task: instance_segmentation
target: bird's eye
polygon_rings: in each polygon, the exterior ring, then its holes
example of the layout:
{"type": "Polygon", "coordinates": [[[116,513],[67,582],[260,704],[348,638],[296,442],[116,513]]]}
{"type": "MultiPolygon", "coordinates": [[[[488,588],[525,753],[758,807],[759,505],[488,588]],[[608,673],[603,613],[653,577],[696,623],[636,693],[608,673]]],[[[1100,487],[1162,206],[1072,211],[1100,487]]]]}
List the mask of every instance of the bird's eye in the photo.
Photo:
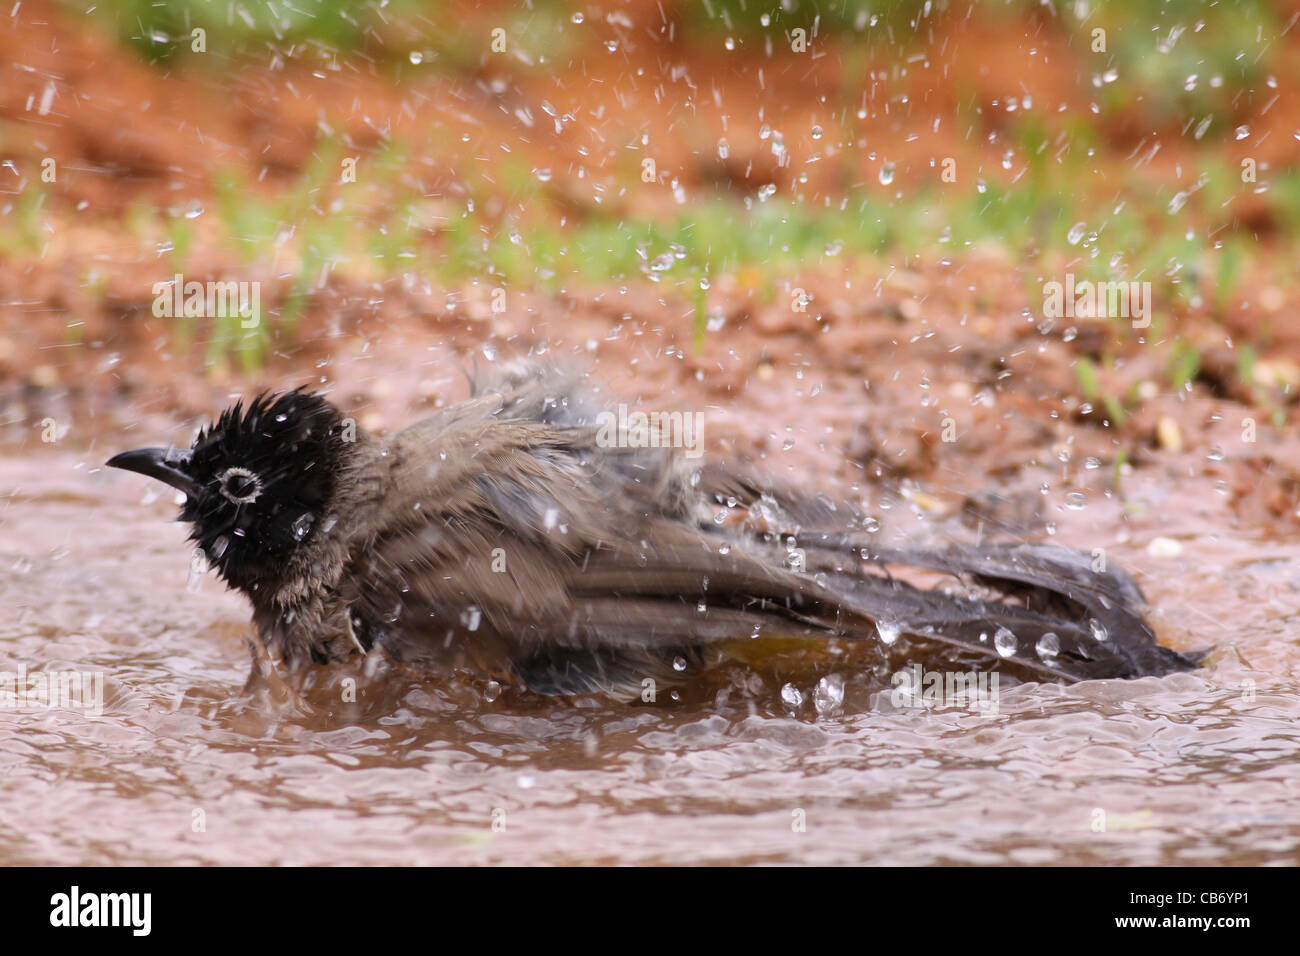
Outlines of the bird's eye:
{"type": "Polygon", "coordinates": [[[239,467],[231,467],[222,473],[218,480],[218,491],[231,502],[238,504],[251,503],[262,493],[262,482],[259,476],[245,468],[239,467]]]}

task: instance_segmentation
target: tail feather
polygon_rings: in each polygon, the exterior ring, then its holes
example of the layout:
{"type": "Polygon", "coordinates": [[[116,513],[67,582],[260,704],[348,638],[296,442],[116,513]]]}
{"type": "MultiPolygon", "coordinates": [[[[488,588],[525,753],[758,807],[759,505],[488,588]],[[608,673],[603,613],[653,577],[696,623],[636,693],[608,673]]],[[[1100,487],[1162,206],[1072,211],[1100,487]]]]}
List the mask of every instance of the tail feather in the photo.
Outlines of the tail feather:
{"type": "Polygon", "coordinates": [[[964,576],[995,593],[995,600],[918,587],[900,580],[868,573],[835,575],[834,586],[860,607],[873,609],[878,625],[884,620],[887,632],[898,631],[1019,665],[1039,675],[1068,681],[1159,675],[1193,668],[1197,661],[1160,645],[1144,617],[1145,601],[1135,581],[1119,568],[1095,569],[1088,554],[1048,545],[1014,544],[956,547],[939,550],[905,549],[872,550],[859,536],[801,535],[800,543],[815,551],[854,552],[885,569],[906,566],[964,576]]]}
{"type": "Polygon", "coordinates": [[[770,540],[774,524],[787,528],[806,555],[807,570],[821,573],[846,606],[884,626],[887,635],[897,631],[986,659],[1014,664],[1044,677],[1068,681],[1160,675],[1194,668],[1202,655],[1184,655],[1160,645],[1146,620],[1146,601],[1134,579],[1119,567],[1094,562],[1091,554],[1051,545],[1024,543],[992,543],[931,549],[878,547],[874,535],[826,528],[863,528],[863,516],[850,506],[765,483],[743,473],[716,467],[703,469],[698,491],[715,501],[734,502],[763,517],[752,530],[758,539],[770,540]],[[894,576],[906,567],[952,575],[988,593],[962,594],[946,589],[923,589],[894,576]],[[846,555],[856,559],[846,568],[846,555]]]}

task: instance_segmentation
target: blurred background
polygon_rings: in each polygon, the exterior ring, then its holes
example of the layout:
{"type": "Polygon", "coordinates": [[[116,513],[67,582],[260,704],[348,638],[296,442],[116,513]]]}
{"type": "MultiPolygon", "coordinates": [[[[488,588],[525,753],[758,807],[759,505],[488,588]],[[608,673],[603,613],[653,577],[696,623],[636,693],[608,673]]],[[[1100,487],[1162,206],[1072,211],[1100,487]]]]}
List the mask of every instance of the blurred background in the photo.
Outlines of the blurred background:
{"type": "Polygon", "coordinates": [[[824,458],[907,475],[934,464],[936,421],[956,405],[1006,453],[1020,441],[1031,455],[1062,422],[1095,425],[1108,462],[1189,444],[1188,398],[1229,399],[1253,407],[1264,427],[1287,424],[1300,380],[1297,257],[1300,216],[1300,2],[940,0],[652,0],[512,3],[183,0],[23,0],[2,16],[0,58],[0,418],[7,441],[28,444],[48,416],[75,442],[94,439],[91,423],[201,413],[247,387],[304,380],[340,385],[378,428],[409,410],[457,397],[455,369],[515,352],[577,350],[643,398],[665,393],[715,407],[724,432],[751,433],[745,453],[781,447],[771,420],[820,389],[837,441],[824,458]],[[1151,282],[1152,324],[1044,315],[1044,284],[1067,278],[1151,282]],[[260,294],[256,322],[223,315],[155,316],[156,284],[187,281],[256,281],[260,294]],[[1018,400],[1040,423],[1027,431],[1007,414],[1018,400]]]}

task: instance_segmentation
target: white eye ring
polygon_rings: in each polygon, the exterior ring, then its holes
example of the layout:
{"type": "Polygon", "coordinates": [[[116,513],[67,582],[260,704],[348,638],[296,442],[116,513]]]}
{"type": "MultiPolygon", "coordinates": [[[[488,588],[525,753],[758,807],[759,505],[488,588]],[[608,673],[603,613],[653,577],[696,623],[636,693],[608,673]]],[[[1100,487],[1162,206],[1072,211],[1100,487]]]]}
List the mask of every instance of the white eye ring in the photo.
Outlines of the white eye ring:
{"type": "Polygon", "coordinates": [[[230,501],[237,504],[251,503],[259,497],[263,489],[263,483],[259,476],[245,468],[236,466],[228,469],[222,473],[218,479],[218,491],[230,501]],[[253,486],[251,492],[241,496],[232,495],[226,486],[231,477],[240,477],[250,480],[253,486]]]}

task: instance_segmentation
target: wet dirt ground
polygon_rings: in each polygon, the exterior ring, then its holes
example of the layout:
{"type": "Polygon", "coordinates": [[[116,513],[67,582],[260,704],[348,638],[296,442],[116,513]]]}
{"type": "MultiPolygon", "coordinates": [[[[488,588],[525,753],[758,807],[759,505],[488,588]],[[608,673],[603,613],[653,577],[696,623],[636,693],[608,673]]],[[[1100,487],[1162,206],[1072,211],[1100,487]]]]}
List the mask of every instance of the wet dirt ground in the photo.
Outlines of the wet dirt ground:
{"type": "MultiPolygon", "coordinates": [[[[306,695],[305,707],[243,694],[250,667],[244,603],[212,577],[193,575],[173,496],[100,462],[124,444],[189,437],[143,403],[123,410],[133,429],[110,428],[91,448],[27,448],[0,463],[0,668],[100,671],[104,679],[104,715],[91,718],[67,707],[31,714],[0,710],[0,858],[6,863],[1293,863],[1300,852],[1300,555],[1287,525],[1264,519],[1272,474],[1293,452],[1283,439],[1269,446],[1272,465],[1246,454],[1153,453],[1114,487],[1109,466],[1013,460],[977,428],[959,456],[1002,459],[1001,479],[948,465],[921,480],[864,483],[858,490],[907,533],[961,538],[983,520],[1107,555],[1133,571],[1153,605],[1153,620],[1165,644],[1213,649],[1206,666],[1190,674],[1072,686],[1003,683],[996,716],[951,708],[900,711],[886,683],[845,663],[844,707],[821,714],[811,704],[816,676],[787,675],[806,702],[796,709],[779,695],[779,682],[727,674],[710,688],[713,699],[643,705],[507,695],[470,679],[365,681],[357,706],[338,706],[336,692],[306,695]]],[[[828,424],[862,417],[858,406],[837,403],[835,382],[783,368],[730,407],[734,450],[805,475],[841,453],[828,424]],[[774,445],[763,424],[783,392],[817,391],[774,445]]],[[[334,382],[341,395],[390,383],[370,413],[392,426],[463,387],[433,359],[415,366],[409,341],[386,347],[408,359],[365,381],[334,382]]],[[[817,479],[864,474],[842,460],[817,479]]]]}

